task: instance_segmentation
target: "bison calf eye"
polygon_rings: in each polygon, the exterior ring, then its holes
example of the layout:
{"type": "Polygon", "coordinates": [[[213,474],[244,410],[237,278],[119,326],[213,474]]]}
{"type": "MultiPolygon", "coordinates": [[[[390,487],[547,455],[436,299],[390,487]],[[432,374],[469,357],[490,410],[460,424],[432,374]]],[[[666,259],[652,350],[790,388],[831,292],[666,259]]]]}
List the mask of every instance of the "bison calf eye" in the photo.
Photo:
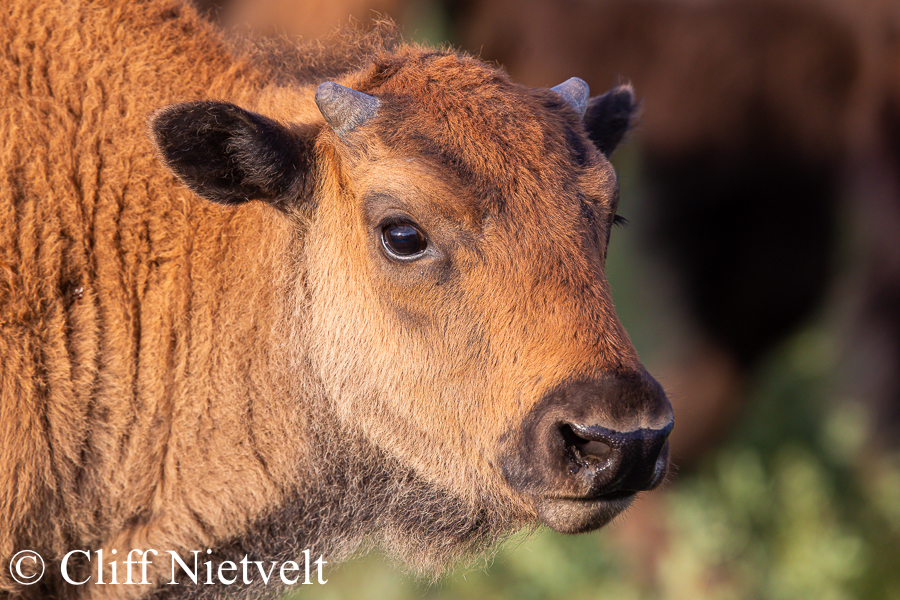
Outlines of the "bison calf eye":
{"type": "Polygon", "coordinates": [[[396,258],[405,259],[411,258],[423,252],[427,245],[427,240],[420,230],[411,224],[394,224],[383,227],[382,232],[382,243],[389,255],[396,258]]]}

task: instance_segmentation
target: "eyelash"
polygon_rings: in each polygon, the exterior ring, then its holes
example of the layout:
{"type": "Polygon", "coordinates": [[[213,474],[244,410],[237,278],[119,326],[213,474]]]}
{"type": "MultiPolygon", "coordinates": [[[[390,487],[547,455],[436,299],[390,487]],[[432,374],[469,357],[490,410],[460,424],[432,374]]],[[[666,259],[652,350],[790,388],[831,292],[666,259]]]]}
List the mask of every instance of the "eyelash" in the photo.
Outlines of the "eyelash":
{"type": "Polygon", "coordinates": [[[621,216],[617,214],[617,215],[614,216],[613,221],[613,226],[618,226],[622,227],[627,226],[629,222],[626,218],[621,216]]]}

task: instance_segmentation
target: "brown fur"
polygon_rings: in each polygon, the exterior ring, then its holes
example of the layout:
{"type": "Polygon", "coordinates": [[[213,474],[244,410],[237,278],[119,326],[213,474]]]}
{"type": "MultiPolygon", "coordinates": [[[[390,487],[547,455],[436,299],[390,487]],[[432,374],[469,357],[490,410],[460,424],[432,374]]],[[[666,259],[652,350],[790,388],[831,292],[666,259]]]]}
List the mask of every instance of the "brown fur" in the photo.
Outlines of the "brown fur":
{"type": "MultiPolygon", "coordinates": [[[[166,1],[15,2],[0,14],[0,363],[0,560],[26,547],[40,552],[49,565],[41,584],[25,589],[0,572],[0,596],[125,597],[147,593],[146,586],[69,586],[60,580],[58,562],[71,549],[215,550],[215,557],[292,558],[304,547],[338,561],[370,543],[381,544],[416,568],[435,570],[536,519],[533,501],[512,491],[497,467],[499,440],[517,427],[549,389],[602,371],[641,370],[633,349],[616,318],[602,269],[617,196],[615,177],[605,157],[589,143],[576,114],[551,92],[517,87],[501,72],[467,56],[365,38],[346,47],[359,67],[346,73],[322,52],[301,64],[283,67],[297,53],[238,54],[189,9],[166,1]],[[228,208],[197,199],[161,166],[144,131],[151,113],[176,101],[224,99],[299,128],[316,140],[310,197],[272,207],[259,201],[228,208]],[[438,267],[402,268],[381,262],[366,232],[379,215],[400,208],[415,216],[452,258],[438,267]],[[382,109],[370,125],[340,141],[312,103],[313,84],[325,77],[382,98],[382,109]]],[[[217,594],[202,586],[183,586],[158,593],[217,594]]],[[[165,578],[168,568],[160,558],[151,575],[165,578]]]]}

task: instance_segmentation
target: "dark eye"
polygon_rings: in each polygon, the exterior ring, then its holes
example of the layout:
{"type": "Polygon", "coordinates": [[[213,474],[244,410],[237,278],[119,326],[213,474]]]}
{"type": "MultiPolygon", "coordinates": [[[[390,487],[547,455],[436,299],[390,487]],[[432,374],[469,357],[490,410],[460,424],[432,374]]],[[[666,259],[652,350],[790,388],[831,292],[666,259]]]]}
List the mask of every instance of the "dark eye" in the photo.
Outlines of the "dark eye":
{"type": "Polygon", "coordinates": [[[409,258],[424,251],[427,245],[427,240],[420,230],[414,226],[409,224],[393,224],[385,226],[382,230],[382,242],[387,251],[392,255],[401,258],[409,258]]]}

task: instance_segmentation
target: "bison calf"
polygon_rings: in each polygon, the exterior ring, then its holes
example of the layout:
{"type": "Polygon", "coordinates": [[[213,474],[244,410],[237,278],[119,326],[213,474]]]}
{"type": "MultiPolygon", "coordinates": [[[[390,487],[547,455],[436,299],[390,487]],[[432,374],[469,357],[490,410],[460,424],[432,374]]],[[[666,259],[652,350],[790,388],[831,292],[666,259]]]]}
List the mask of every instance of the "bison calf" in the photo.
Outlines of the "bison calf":
{"type": "MultiPolygon", "coordinates": [[[[230,43],[189,8],[163,0],[14,0],[0,14],[0,530],[0,565],[26,548],[41,554],[46,566],[40,581],[29,586],[5,569],[0,576],[0,597],[200,597],[222,591],[172,574],[172,556],[197,552],[212,563],[297,560],[303,549],[332,562],[377,543],[418,569],[436,570],[536,520],[564,533],[600,528],[666,475],[672,412],[663,390],[643,369],[614,311],[603,268],[618,200],[616,177],[607,158],[628,128],[635,102],[627,85],[590,99],[586,83],[575,78],[549,90],[514,85],[502,71],[461,53],[406,45],[378,32],[347,39],[337,51],[230,43]],[[96,585],[114,569],[134,573],[134,585],[96,585]],[[158,551],[139,578],[130,549],[158,551]]],[[[259,595],[272,591],[276,579],[239,580],[227,590],[259,595]]]]}

